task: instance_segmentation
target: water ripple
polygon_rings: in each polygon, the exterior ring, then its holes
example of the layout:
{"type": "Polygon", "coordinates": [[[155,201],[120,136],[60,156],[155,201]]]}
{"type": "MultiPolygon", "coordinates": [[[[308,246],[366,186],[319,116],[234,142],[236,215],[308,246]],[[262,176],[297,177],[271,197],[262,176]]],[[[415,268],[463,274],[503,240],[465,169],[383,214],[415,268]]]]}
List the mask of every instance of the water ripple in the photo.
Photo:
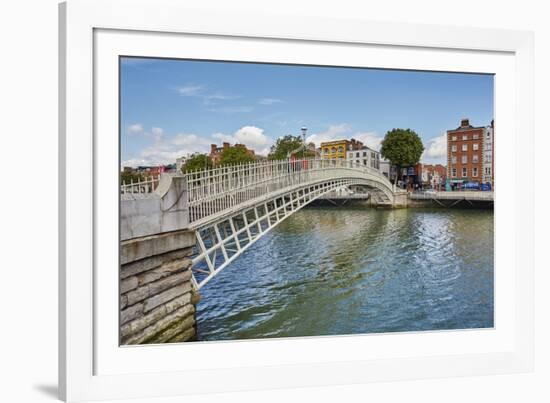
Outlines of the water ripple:
{"type": "Polygon", "coordinates": [[[294,214],[260,240],[201,290],[202,298],[197,307],[198,333],[200,340],[211,340],[345,334],[420,330],[493,327],[493,211],[459,210],[381,210],[354,208],[306,208],[294,214]]]}

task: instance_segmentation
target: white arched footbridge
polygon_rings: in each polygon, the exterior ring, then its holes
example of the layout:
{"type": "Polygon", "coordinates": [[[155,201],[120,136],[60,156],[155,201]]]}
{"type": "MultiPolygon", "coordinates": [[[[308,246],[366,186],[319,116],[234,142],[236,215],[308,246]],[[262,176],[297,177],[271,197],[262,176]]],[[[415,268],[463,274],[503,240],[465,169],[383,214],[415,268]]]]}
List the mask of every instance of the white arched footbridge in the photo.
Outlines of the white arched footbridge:
{"type": "Polygon", "coordinates": [[[197,243],[192,265],[194,286],[199,289],[215,276],[272,228],[289,216],[314,200],[337,189],[354,185],[368,187],[371,198],[378,204],[390,206],[403,203],[404,194],[397,192],[387,178],[378,171],[346,160],[306,159],[302,160],[263,161],[194,172],[183,175],[163,175],[160,179],[122,185],[121,192],[122,202],[121,215],[121,239],[126,239],[182,229],[195,231],[197,243]]]}

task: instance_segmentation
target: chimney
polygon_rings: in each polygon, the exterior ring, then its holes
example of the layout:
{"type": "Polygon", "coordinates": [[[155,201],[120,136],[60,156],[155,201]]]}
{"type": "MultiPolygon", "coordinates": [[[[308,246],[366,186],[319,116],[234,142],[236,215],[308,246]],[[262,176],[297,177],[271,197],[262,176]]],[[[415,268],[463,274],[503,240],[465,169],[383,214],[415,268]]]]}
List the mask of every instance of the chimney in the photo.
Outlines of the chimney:
{"type": "Polygon", "coordinates": [[[467,127],[471,124],[469,124],[469,119],[465,118],[464,117],[461,121],[461,127],[467,127]]]}
{"type": "Polygon", "coordinates": [[[214,154],[216,153],[217,145],[215,144],[211,144],[211,152],[209,153],[214,154]]]}
{"type": "Polygon", "coordinates": [[[224,150],[229,148],[230,146],[228,142],[223,142],[223,148],[224,150]]]}

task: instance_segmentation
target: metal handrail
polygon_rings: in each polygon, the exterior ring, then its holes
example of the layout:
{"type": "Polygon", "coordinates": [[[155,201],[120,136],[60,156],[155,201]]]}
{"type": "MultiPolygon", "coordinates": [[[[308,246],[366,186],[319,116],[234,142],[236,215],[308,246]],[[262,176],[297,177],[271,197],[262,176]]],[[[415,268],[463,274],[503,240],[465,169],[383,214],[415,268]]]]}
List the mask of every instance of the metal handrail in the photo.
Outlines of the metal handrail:
{"type": "Polygon", "coordinates": [[[282,189],[291,188],[299,185],[318,181],[342,178],[350,175],[354,177],[366,175],[377,181],[381,185],[386,187],[389,192],[394,192],[393,186],[386,177],[377,170],[357,163],[351,160],[341,160],[311,158],[307,159],[260,161],[186,173],[187,197],[189,212],[189,223],[228,209],[242,203],[282,189]]]}

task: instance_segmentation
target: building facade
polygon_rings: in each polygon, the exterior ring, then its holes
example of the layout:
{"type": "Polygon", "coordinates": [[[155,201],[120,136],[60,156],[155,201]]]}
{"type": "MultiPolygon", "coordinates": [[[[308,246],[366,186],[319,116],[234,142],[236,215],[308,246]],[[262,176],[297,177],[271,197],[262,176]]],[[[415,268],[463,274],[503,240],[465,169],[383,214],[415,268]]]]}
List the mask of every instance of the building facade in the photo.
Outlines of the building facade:
{"type": "MultiPolygon", "coordinates": [[[[221,147],[219,147],[215,144],[211,144],[211,150],[209,156],[215,166],[220,162],[223,152],[231,147],[228,142],[223,142],[221,147]]],[[[251,156],[255,157],[255,153],[254,150],[248,149],[244,144],[240,144],[236,143],[233,147],[237,147],[245,149],[247,154],[251,156]]]]}
{"type": "Polygon", "coordinates": [[[386,178],[390,179],[391,165],[389,161],[381,157],[379,163],[379,169],[380,171],[386,178]]]}
{"type": "Polygon", "coordinates": [[[346,159],[348,151],[360,150],[364,147],[363,143],[354,139],[349,140],[345,139],[341,140],[338,140],[326,142],[322,142],[320,147],[321,157],[328,159],[339,159],[343,160],[346,159]]]}
{"type": "Polygon", "coordinates": [[[421,176],[424,187],[430,187],[434,189],[441,189],[445,185],[447,173],[447,168],[440,164],[433,165],[429,164],[423,164],[421,176]]]}
{"type": "Polygon", "coordinates": [[[483,157],[482,178],[483,183],[490,184],[492,188],[494,185],[494,121],[492,121],[490,126],[486,127],[484,136],[483,147],[483,157]]]}
{"type": "Polygon", "coordinates": [[[352,161],[357,165],[363,166],[380,170],[380,153],[377,151],[365,146],[361,149],[357,150],[353,150],[347,151],[346,159],[352,161]]]}
{"type": "Polygon", "coordinates": [[[468,119],[462,119],[460,126],[455,129],[447,131],[447,177],[452,188],[461,188],[468,182],[481,183],[483,179],[483,159],[484,137],[486,133],[486,127],[475,127],[470,124],[468,119]]]}

